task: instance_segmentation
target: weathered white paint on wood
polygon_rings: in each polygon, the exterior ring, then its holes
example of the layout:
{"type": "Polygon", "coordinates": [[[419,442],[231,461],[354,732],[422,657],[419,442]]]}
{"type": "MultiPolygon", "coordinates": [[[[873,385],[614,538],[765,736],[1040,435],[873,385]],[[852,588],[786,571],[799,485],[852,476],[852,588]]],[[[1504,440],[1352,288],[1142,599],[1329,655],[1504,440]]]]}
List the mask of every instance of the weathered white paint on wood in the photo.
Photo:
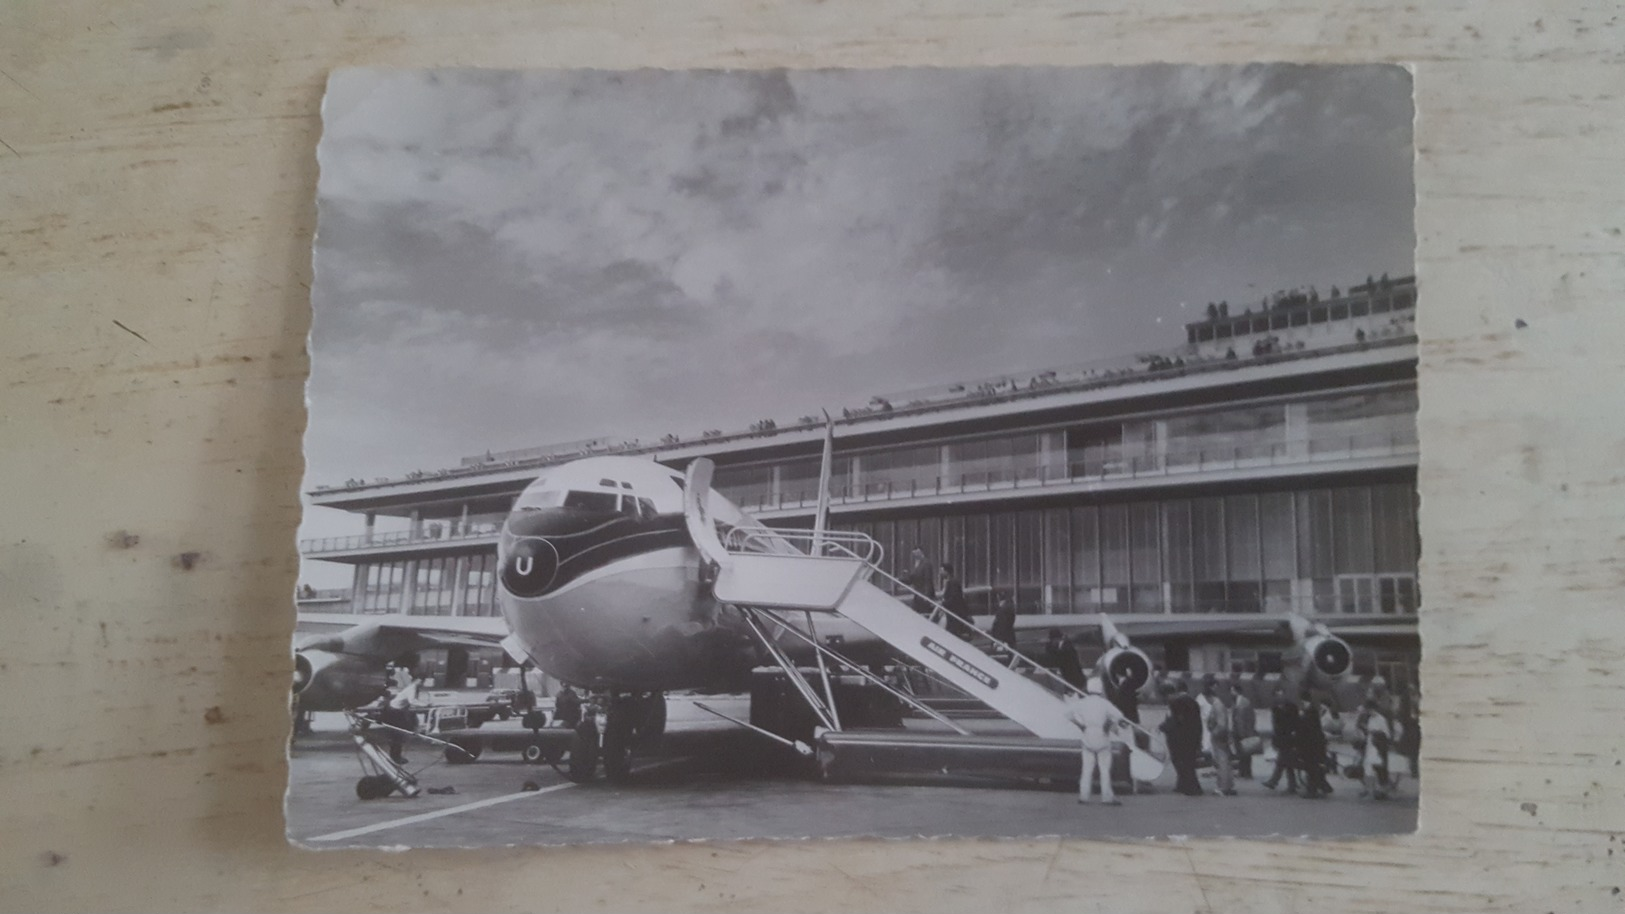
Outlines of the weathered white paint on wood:
{"type": "Polygon", "coordinates": [[[0,511],[0,809],[0,906],[7,909],[480,910],[755,910],[1620,911],[1625,872],[1625,729],[1625,509],[1625,322],[1620,319],[1625,213],[1625,27],[1612,3],[1317,4],[1236,0],[1070,3],[750,2],[746,0],[221,3],[197,0],[136,4],[15,0],[0,6],[0,511]],[[1422,386],[1427,784],[1420,835],[1354,843],[836,842],[391,854],[314,854],[285,847],[280,814],[302,405],[318,110],[326,71],[339,66],[847,66],[1256,60],[1414,62],[1417,74],[1422,386]]]}

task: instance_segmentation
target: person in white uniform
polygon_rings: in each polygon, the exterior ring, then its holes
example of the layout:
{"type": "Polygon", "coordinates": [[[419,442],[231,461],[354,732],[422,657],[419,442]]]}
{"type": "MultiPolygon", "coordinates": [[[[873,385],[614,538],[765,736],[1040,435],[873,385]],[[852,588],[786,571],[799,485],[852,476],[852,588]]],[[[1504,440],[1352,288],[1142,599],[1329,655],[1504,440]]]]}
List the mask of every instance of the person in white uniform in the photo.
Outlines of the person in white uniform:
{"type": "Polygon", "coordinates": [[[1364,790],[1359,795],[1363,798],[1386,799],[1391,785],[1389,774],[1389,756],[1393,735],[1388,719],[1384,716],[1379,702],[1374,699],[1367,701],[1359,727],[1364,739],[1362,766],[1364,770],[1364,790]]]}
{"type": "Polygon", "coordinates": [[[1211,760],[1213,754],[1212,735],[1207,724],[1212,715],[1214,682],[1213,677],[1205,677],[1202,688],[1197,694],[1195,699],[1200,712],[1200,718],[1203,723],[1201,749],[1211,760]]]}
{"type": "Polygon", "coordinates": [[[418,732],[418,718],[412,707],[419,694],[420,684],[418,680],[407,677],[404,685],[398,686],[389,696],[379,716],[379,722],[392,728],[388,731],[389,753],[391,760],[400,765],[408,764],[408,760],[403,754],[404,734],[418,732]]]}
{"type": "Polygon", "coordinates": [[[1070,700],[1067,716],[1081,732],[1081,768],[1078,803],[1089,803],[1095,772],[1099,772],[1101,798],[1105,805],[1121,805],[1115,796],[1111,776],[1111,769],[1114,735],[1129,725],[1126,718],[1104,695],[1103,685],[1099,677],[1091,677],[1086,684],[1086,696],[1070,700]]]}

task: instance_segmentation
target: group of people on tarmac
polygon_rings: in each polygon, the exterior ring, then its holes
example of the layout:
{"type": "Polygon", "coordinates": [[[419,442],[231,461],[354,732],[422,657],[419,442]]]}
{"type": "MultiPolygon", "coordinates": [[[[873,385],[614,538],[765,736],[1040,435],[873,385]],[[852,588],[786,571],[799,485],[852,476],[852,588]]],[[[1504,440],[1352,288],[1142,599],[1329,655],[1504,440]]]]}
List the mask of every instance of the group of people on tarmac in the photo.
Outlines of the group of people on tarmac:
{"type": "MultiPolygon", "coordinates": [[[[1196,695],[1182,682],[1168,700],[1168,714],[1160,726],[1176,777],[1175,791],[1190,797],[1205,794],[1197,775],[1205,755],[1215,769],[1215,795],[1236,796],[1235,779],[1253,779],[1253,757],[1260,754],[1263,744],[1253,703],[1232,679],[1209,677],[1196,695]]],[[[1278,688],[1270,711],[1275,768],[1261,784],[1274,791],[1284,777],[1289,793],[1314,800],[1332,794],[1327,772],[1339,771],[1337,755],[1329,749],[1328,735],[1341,736],[1345,730],[1336,706],[1308,692],[1296,700],[1278,688]]],[[[1407,694],[1393,699],[1379,678],[1373,685],[1356,716],[1352,744],[1357,758],[1338,773],[1362,782],[1361,798],[1385,799],[1399,782],[1398,765],[1407,762],[1414,778],[1420,739],[1413,703],[1407,694]]],[[[1138,727],[1137,705],[1125,709],[1121,696],[1109,698],[1100,678],[1090,677],[1084,695],[1071,701],[1068,716],[1081,733],[1082,760],[1078,802],[1087,803],[1097,788],[1103,804],[1118,805],[1113,786],[1114,743],[1124,742],[1146,749],[1145,732],[1138,727]]],[[[1126,780],[1120,769],[1116,780],[1126,780]]]]}
{"type": "MultiPolygon", "coordinates": [[[[1333,771],[1363,782],[1362,798],[1385,799],[1399,781],[1394,765],[1406,760],[1413,777],[1417,774],[1416,756],[1420,746],[1420,733],[1410,699],[1403,695],[1396,703],[1380,679],[1375,681],[1356,717],[1352,743],[1357,759],[1339,770],[1337,755],[1331,751],[1328,737],[1344,734],[1344,722],[1335,705],[1307,692],[1296,698],[1277,688],[1270,710],[1271,742],[1275,750],[1274,768],[1261,785],[1274,791],[1284,777],[1289,793],[1311,799],[1322,798],[1334,792],[1326,776],[1333,771]]],[[[1231,679],[1208,677],[1199,694],[1192,696],[1189,685],[1182,683],[1168,701],[1168,715],[1161,726],[1176,775],[1176,791],[1195,797],[1204,793],[1196,775],[1204,753],[1213,761],[1217,795],[1236,796],[1235,778],[1253,779],[1252,759],[1262,751],[1263,741],[1257,730],[1257,710],[1231,679]]]]}
{"type": "MultiPolygon", "coordinates": [[[[1356,716],[1352,745],[1358,758],[1339,772],[1337,756],[1330,749],[1327,735],[1342,736],[1345,728],[1336,705],[1308,692],[1294,698],[1278,687],[1269,711],[1275,755],[1273,772],[1261,783],[1273,791],[1285,777],[1288,792],[1312,799],[1332,794],[1328,772],[1338,772],[1363,782],[1362,798],[1384,799],[1399,781],[1391,756],[1400,755],[1415,778],[1421,737],[1414,706],[1407,694],[1394,698],[1377,678],[1356,716]]],[[[1235,778],[1254,779],[1253,758],[1262,754],[1264,739],[1258,731],[1258,710],[1233,677],[1208,677],[1194,696],[1188,683],[1164,691],[1169,711],[1160,726],[1176,776],[1176,791],[1196,797],[1205,793],[1196,776],[1205,756],[1215,769],[1217,795],[1236,796],[1235,778]]],[[[1044,664],[1084,694],[1073,701],[1068,714],[1083,735],[1083,764],[1079,802],[1086,802],[1094,792],[1094,773],[1098,771],[1103,802],[1116,805],[1111,783],[1113,744],[1128,741],[1127,732],[1135,729],[1132,741],[1141,749],[1147,748],[1149,734],[1138,727],[1137,695],[1113,694],[1099,678],[1087,677],[1075,648],[1060,629],[1050,630],[1042,656],[1044,664]]],[[[904,582],[912,592],[911,609],[924,616],[934,615],[938,603],[949,612],[943,623],[949,634],[969,638],[971,611],[952,564],[931,565],[923,549],[914,548],[904,582]]],[[[989,633],[997,647],[1014,645],[1016,610],[1008,595],[998,596],[989,633]]]]}
{"type": "MultiPolygon", "coordinates": [[[[582,697],[568,684],[561,684],[561,689],[554,698],[553,721],[555,726],[574,729],[583,719],[584,713],[591,708],[584,704],[582,697]]],[[[521,725],[528,729],[539,730],[547,725],[546,713],[536,709],[537,700],[535,693],[527,686],[520,689],[512,707],[521,714],[521,725]]]]}
{"type": "Polygon", "coordinates": [[[1276,751],[1275,767],[1262,786],[1272,790],[1285,778],[1289,793],[1300,795],[1313,799],[1330,795],[1333,791],[1326,777],[1329,768],[1335,769],[1335,762],[1329,758],[1327,732],[1341,732],[1341,721],[1334,707],[1324,706],[1311,695],[1295,701],[1282,690],[1278,690],[1271,710],[1272,742],[1276,751]]]}

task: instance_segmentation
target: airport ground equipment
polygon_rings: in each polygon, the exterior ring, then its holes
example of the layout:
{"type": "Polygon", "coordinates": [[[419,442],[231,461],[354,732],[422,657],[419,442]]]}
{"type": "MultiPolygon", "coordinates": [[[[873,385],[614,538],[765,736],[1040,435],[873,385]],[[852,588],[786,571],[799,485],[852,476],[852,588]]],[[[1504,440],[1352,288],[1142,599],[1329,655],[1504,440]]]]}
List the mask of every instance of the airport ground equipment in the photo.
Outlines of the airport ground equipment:
{"type": "MultiPolygon", "coordinates": [[[[814,721],[790,711],[788,696],[767,691],[760,680],[752,686],[752,722],[733,721],[802,752],[810,729],[821,775],[827,779],[889,775],[1016,779],[1052,783],[1076,777],[1079,765],[1078,730],[1069,717],[1068,699],[1082,692],[1033,658],[881,569],[882,549],[873,539],[858,533],[772,529],[749,521],[720,529],[708,512],[710,467],[705,460],[691,464],[685,489],[685,513],[690,536],[709,563],[714,597],[739,609],[761,645],[783,674],[775,680],[799,695],[814,721]],[[818,640],[816,620],[819,615],[844,617],[871,632],[922,670],[1020,726],[1029,735],[976,735],[911,692],[905,678],[895,685],[818,640]],[[857,698],[883,694],[948,728],[948,734],[903,731],[898,720],[877,730],[873,712],[856,719],[855,707],[872,712],[877,703],[857,698]],[[793,662],[785,644],[812,649],[817,667],[805,670],[793,662]],[[923,615],[901,601],[911,597],[931,608],[923,615]],[[758,713],[764,698],[770,698],[776,713],[758,713]]],[[[1126,679],[1149,676],[1149,662],[1102,618],[1109,647],[1104,675],[1119,678],[1118,664],[1138,664],[1126,679]]],[[[1126,740],[1127,771],[1134,782],[1153,782],[1162,772],[1163,760],[1132,740],[1126,740]]],[[[1141,729],[1148,747],[1155,737],[1141,729]]]]}
{"type": "MultiPolygon", "coordinates": [[[[358,798],[365,801],[383,798],[397,792],[408,798],[415,798],[421,794],[418,774],[439,762],[431,762],[414,770],[410,770],[392,760],[386,752],[367,737],[370,731],[391,731],[440,747],[448,759],[452,753],[469,753],[468,749],[456,743],[386,724],[353,712],[346,712],[350,734],[356,748],[358,761],[363,772],[355,787],[358,798]]],[[[476,749],[470,756],[470,761],[479,754],[476,749]]]]}
{"type": "MultiPolygon", "coordinates": [[[[713,592],[719,601],[739,607],[765,650],[789,676],[827,730],[843,730],[833,698],[826,662],[835,662],[861,673],[862,668],[845,660],[816,639],[816,615],[840,615],[866,629],[913,662],[1043,739],[1077,739],[1078,731],[1068,718],[1065,697],[1079,690],[1009,644],[999,640],[881,570],[882,549],[873,539],[858,533],[774,529],[750,522],[729,528],[721,536],[709,510],[710,461],[696,460],[690,465],[684,490],[686,526],[696,547],[714,567],[713,592]],[[804,680],[779,645],[797,639],[815,649],[823,695],[804,680]],[[896,591],[921,599],[933,608],[923,616],[870,581],[887,580],[896,591]],[[997,659],[946,628],[951,623],[968,637],[985,641],[1005,659],[997,659]],[[807,627],[805,633],[789,620],[794,616],[807,627]]],[[[964,730],[916,700],[906,702],[963,734],[964,730]]]]}
{"type": "MultiPolygon", "coordinates": [[[[707,576],[718,601],[736,607],[782,675],[777,681],[799,697],[814,719],[796,713],[759,714],[762,685],[752,686],[752,721],[733,721],[803,752],[809,736],[816,742],[817,767],[826,780],[884,776],[997,778],[1054,783],[1077,778],[1079,732],[1069,716],[1068,699],[1082,692],[1038,662],[881,569],[882,546],[860,533],[773,529],[751,522],[718,525],[708,511],[709,466],[702,459],[691,465],[684,492],[687,529],[708,564],[707,576]],[[873,634],[918,668],[1017,724],[1027,735],[979,736],[913,694],[905,681],[892,681],[848,659],[816,636],[818,616],[841,616],[873,634]],[[899,728],[863,729],[871,720],[855,720],[853,695],[882,693],[950,730],[945,733],[917,733],[899,728]],[[817,667],[798,668],[785,646],[810,648],[817,667]],[[930,607],[923,616],[901,601],[910,596],[930,607]]],[[[1135,781],[1152,781],[1162,773],[1162,759],[1128,741],[1128,765],[1135,781]]],[[[772,704],[788,712],[788,696],[778,693],[772,704]]],[[[1137,652],[1122,652],[1128,660],[1138,659],[1137,652]]]]}

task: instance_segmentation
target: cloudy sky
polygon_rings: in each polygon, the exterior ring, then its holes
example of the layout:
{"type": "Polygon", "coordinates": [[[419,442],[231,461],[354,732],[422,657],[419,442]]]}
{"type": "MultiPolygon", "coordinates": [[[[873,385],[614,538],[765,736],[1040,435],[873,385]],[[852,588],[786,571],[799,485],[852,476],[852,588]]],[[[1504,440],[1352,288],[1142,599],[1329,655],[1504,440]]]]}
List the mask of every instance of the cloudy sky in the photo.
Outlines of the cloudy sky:
{"type": "Polygon", "coordinates": [[[1370,274],[1409,274],[1414,246],[1410,75],[1398,67],[1253,67],[714,72],[347,71],[333,77],[324,106],[307,451],[310,485],[453,465],[464,455],[607,435],[649,438],[863,404],[875,393],[1171,347],[1210,299],[1245,304],[1281,287],[1346,285],[1370,274]]]}

